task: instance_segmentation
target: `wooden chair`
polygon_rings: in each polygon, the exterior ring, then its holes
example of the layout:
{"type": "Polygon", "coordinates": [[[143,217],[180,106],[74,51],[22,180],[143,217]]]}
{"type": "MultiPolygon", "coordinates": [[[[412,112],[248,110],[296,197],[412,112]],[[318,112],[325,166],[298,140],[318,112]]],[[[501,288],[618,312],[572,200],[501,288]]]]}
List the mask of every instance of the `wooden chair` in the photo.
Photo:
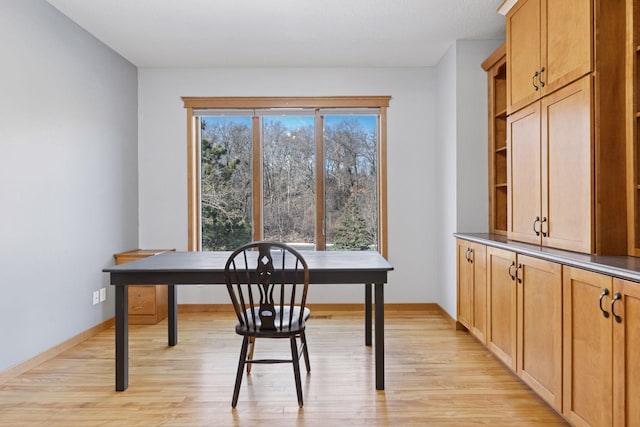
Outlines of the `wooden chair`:
{"type": "Polygon", "coordinates": [[[292,363],[294,374],[299,406],[303,407],[303,402],[299,363],[300,353],[304,356],[307,372],[311,372],[305,334],[305,323],[311,312],[305,305],[309,280],[308,266],[300,253],[294,249],[282,243],[261,241],[249,243],[235,250],[229,257],[225,267],[225,276],[227,287],[238,321],[235,330],[243,339],[231,407],[236,407],[244,369],[252,364],[292,363]],[[290,339],[291,359],[253,359],[253,348],[255,340],[261,338],[286,338],[290,339]],[[301,347],[298,348],[297,338],[301,339],[301,347]]]}

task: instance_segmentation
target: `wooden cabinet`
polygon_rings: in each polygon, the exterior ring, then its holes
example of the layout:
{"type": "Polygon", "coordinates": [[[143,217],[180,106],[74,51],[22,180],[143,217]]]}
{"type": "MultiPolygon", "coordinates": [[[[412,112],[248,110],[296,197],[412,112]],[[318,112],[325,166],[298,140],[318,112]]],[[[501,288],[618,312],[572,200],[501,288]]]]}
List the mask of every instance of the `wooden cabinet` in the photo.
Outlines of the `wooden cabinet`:
{"type": "Polygon", "coordinates": [[[507,16],[507,107],[508,199],[507,234],[512,239],[575,251],[605,255],[622,255],[627,253],[627,194],[637,190],[620,191],[622,187],[631,188],[636,184],[626,184],[626,151],[624,121],[615,118],[624,115],[624,80],[625,2],[621,0],[582,0],[562,1],[540,0],[505,0],[500,12],[507,16]]]}
{"type": "Polygon", "coordinates": [[[506,14],[507,48],[507,60],[509,67],[507,102],[509,114],[513,112],[550,93],[592,71],[593,7],[593,0],[554,1],[550,0],[521,0],[506,14]]]}
{"type": "Polygon", "coordinates": [[[564,267],[563,293],[564,301],[564,394],[563,415],[575,426],[610,426],[619,427],[640,425],[640,372],[638,368],[640,361],[640,285],[592,272],[570,267],[564,267]]]}
{"type": "Polygon", "coordinates": [[[457,250],[456,262],[457,268],[457,311],[456,315],[458,324],[459,323],[467,329],[471,328],[473,313],[473,304],[474,272],[474,266],[470,257],[470,253],[471,249],[466,241],[457,240],[456,244],[457,250]]]}
{"type": "Polygon", "coordinates": [[[509,116],[507,123],[507,140],[509,157],[508,168],[508,212],[509,224],[508,235],[511,239],[581,252],[593,252],[593,172],[592,149],[591,76],[586,77],[532,104],[509,116]]]}
{"type": "Polygon", "coordinates": [[[489,135],[488,139],[489,179],[489,233],[507,235],[507,154],[506,131],[506,80],[507,76],[506,59],[506,46],[503,44],[482,63],[482,68],[487,72],[488,82],[488,127],[489,135]]]}
{"type": "Polygon", "coordinates": [[[563,340],[564,344],[563,382],[564,392],[563,415],[575,426],[612,426],[612,327],[610,319],[603,317],[603,313],[610,301],[607,297],[603,302],[602,310],[599,305],[599,301],[605,298],[604,291],[611,293],[612,281],[611,277],[574,268],[565,267],[563,272],[564,324],[563,340]]]}
{"type": "Polygon", "coordinates": [[[516,253],[492,247],[488,247],[486,255],[487,299],[487,347],[507,366],[516,372],[516,356],[517,346],[516,337],[517,319],[516,315],[517,303],[517,291],[515,281],[516,267],[516,253]]]}
{"type": "Polygon", "coordinates": [[[482,344],[486,343],[486,247],[483,245],[458,239],[457,244],[457,321],[471,332],[482,344]]]}
{"type": "Polygon", "coordinates": [[[487,247],[488,320],[487,345],[489,349],[556,410],[561,411],[562,397],[562,268],[559,264],[495,248],[487,247]]]}
{"type": "Polygon", "coordinates": [[[562,411],[562,266],[557,263],[518,254],[516,261],[517,272],[516,276],[517,298],[517,350],[516,371],[519,377],[550,405],[558,411],[562,411]]]}
{"type": "Polygon", "coordinates": [[[542,99],[542,185],[542,203],[541,236],[543,245],[581,252],[593,253],[593,231],[594,185],[592,179],[594,171],[592,120],[592,76],[586,76],[580,80],[542,99]]]}
{"type": "Polygon", "coordinates": [[[627,108],[626,113],[627,168],[628,214],[628,254],[634,256],[640,256],[640,135],[639,131],[640,111],[640,2],[636,0],[627,0],[627,23],[628,33],[626,47],[627,51],[626,66],[626,80],[628,88],[626,95],[627,108]]]}
{"type": "MultiPolygon", "coordinates": [[[[167,286],[143,285],[130,285],[128,288],[129,324],[154,324],[167,317],[167,286]]],[[[121,264],[156,255],[168,250],[149,250],[137,249],[130,251],[114,254],[116,264],[121,264]]]]}
{"type": "MultiPolygon", "coordinates": [[[[509,243],[503,236],[480,234],[470,237],[473,242],[465,241],[465,235],[458,235],[458,264],[472,264],[466,261],[471,244],[483,246],[486,252],[486,347],[537,394],[575,426],[630,427],[640,426],[640,300],[640,283],[619,279],[611,275],[640,270],[640,261],[630,257],[587,257],[571,252],[532,247],[528,245],[509,243]],[[585,270],[583,266],[606,274],[585,270]]],[[[458,268],[459,277],[469,277],[469,270],[458,268]]],[[[457,297],[469,299],[470,289],[457,297]]],[[[466,312],[473,313],[470,305],[466,312]]]]}
{"type": "Polygon", "coordinates": [[[534,101],[540,97],[539,78],[541,66],[540,50],[541,38],[541,31],[540,24],[541,16],[540,4],[542,0],[526,0],[518,3],[509,13],[506,17],[507,47],[507,59],[509,70],[507,96],[507,109],[509,114],[534,101]]]}
{"type": "Polygon", "coordinates": [[[537,244],[541,244],[541,217],[542,183],[541,179],[542,169],[542,160],[541,153],[543,141],[541,141],[541,104],[537,102],[509,116],[507,126],[507,140],[509,157],[508,166],[508,238],[515,240],[537,244]]]}
{"type": "Polygon", "coordinates": [[[614,319],[612,323],[613,327],[613,381],[614,427],[631,426],[640,426],[640,290],[640,284],[614,278],[611,314],[614,319]]]}
{"type": "Polygon", "coordinates": [[[564,398],[563,413],[567,419],[577,426],[599,426],[612,425],[613,380],[612,375],[612,326],[608,310],[610,300],[607,296],[611,293],[612,281],[611,277],[578,269],[565,267],[564,278],[564,398]]]}

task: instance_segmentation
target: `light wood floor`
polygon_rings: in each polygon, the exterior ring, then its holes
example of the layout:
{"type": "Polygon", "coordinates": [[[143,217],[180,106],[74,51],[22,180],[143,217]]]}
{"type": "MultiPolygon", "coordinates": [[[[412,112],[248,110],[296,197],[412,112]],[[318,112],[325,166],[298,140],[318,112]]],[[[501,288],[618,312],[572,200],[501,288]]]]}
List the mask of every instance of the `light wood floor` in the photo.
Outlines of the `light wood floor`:
{"type": "MultiPolygon", "coordinates": [[[[437,312],[404,312],[387,310],[386,315],[386,391],[375,391],[373,349],[364,346],[362,313],[334,312],[316,313],[307,326],[312,374],[303,378],[304,408],[298,409],[291,365],[256,365],[243,383],[237,408],[233,411],[230,404],[241,340],[233,331],[234,321],[231,313],[180,313],[179,318],[179,345],[170,349],[166,344],[166,321],[154,326],[131,326],[129,388],[124,392],[114,392],[114,328],[109,329],[33,369],[0,385],[0,426],[128,426],[143,425],[200,426],[440,426],[499,425],[522,426],[566,425],[565,421],[524,385],[467,332],[457,331],[437,312]]],[[[259,340],[255,355],[269,353],[288,355],[288,341],[259,340]]]]}

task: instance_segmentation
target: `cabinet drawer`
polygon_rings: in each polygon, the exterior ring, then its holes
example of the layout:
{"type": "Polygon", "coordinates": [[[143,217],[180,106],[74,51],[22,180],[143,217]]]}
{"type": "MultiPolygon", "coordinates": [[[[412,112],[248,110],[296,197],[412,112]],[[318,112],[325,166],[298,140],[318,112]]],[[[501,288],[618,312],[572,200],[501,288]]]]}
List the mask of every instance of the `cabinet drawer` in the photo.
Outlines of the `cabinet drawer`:
{"type": "Polygon", "coordinates": [[[156,313],[156,290],[155,286],[130,286],[128,289],[128,296],[129,314],[148,314],[152,315],[156,313]]]}

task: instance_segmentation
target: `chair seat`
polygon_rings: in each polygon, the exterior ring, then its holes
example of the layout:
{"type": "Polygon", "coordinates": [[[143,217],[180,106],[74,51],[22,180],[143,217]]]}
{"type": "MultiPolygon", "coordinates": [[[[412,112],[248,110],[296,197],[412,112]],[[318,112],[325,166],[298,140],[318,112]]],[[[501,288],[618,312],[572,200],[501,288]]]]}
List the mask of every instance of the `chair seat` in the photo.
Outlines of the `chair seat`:
{"type": "Polygon", "coordinates": [[[251,309],[246,310],[249,323],[247,326],[240,323],[236,324],[236,333],[241,335],[260,336],[281,336],[285,337],[293,334],[297,334],[305,329],[305,323],[310,316],[310,308],[304,307],[302,324],[298,324],[297,320],[300,315],[300,306],[293,306],[293,321],[290,328],[288,319],[291,311],[291,306],[283,306],[282,324],[280,321],[280,306],[275,306],[275,319],[274,321],[276,329],[261,330],[261,321],[259,315],[259,308],[254,308],[255,314],[255,326],[254,328],[253,317],[251,313],[251,309]]]}

